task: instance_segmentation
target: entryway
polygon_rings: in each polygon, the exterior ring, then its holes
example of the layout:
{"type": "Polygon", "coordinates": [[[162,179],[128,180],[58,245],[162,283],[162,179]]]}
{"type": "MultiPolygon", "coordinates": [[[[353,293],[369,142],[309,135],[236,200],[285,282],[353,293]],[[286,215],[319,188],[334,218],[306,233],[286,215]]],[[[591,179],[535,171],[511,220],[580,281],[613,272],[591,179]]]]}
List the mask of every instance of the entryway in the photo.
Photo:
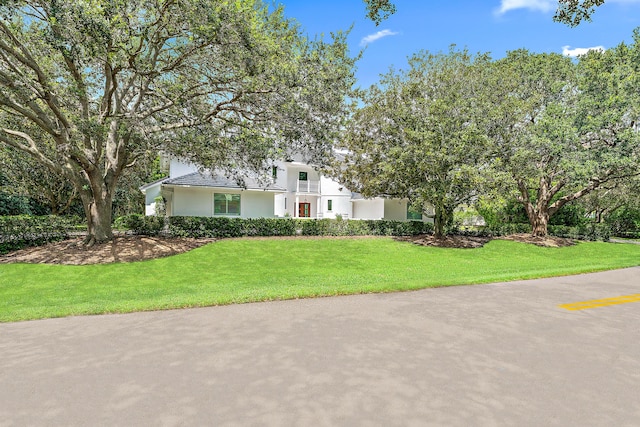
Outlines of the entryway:
{"type": "Polygon", "coordinates": [[[305,218],[309,218],[311,215],[311,204],[307,202],[300,202],[299,204],[298,217],[305,218]]]}

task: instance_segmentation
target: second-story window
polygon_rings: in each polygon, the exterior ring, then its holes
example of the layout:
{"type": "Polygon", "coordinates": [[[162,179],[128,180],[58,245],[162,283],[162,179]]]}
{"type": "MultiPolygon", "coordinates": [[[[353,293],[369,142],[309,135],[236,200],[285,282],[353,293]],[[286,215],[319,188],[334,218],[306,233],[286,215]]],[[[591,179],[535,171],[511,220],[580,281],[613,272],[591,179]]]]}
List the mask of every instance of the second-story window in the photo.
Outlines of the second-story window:
{"type": "Polygon", "coordinates": [[[299,180],[302,181],[307,181],[308,179],[308,173],[306,172],[301,172],[303,171],[299,172],[299,180]]]}
{"type": "Polygon", "coordinates": [[[278,170],[277,166],[272,166],[272,175],[273,179],[276,179],[277,178],[277,174],[278,170]]]}

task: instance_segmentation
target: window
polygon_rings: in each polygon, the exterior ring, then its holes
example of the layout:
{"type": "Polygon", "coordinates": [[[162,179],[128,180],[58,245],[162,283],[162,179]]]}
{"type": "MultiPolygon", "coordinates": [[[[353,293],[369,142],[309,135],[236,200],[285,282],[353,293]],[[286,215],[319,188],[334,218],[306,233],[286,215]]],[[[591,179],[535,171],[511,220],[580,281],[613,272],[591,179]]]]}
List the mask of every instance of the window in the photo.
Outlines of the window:
{"type": "Polygon", "coordinates": [[[327,209],[328,211],[332,211],[332,201],[330,198],[327,202],[327,209]]]}
{"type": "Polygon", "coordinates": [[[277,177],[277,173],[278,169],[277,166],[272,166],[272,176],[275,180],[277,177]]]}
{"type": "Polygon", "coordinates": [[[407,208],[407,219],[410,220],[422,220],[422,213],[418,211],[412,210],[410,205],[408,203],[407,208]]]}
{"type": "Polygon", "coordinates": [[[308,173],[306,172],[299,172],[299,180],[302,181],[307,181],[308,179],[308,173]]]}
{"type": "Polygon", "coordinates": [[[240,194],[230,194],[214,193],[214,215],[240,215],[240,194]]]}

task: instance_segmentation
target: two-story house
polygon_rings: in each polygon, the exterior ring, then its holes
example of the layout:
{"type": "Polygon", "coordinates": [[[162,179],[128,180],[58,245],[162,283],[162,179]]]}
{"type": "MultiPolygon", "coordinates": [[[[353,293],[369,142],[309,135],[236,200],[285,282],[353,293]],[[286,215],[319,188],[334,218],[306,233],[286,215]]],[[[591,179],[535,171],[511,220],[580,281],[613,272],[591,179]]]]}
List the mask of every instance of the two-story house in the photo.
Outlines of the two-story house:
{"type": "Polygon", "coordinates": [[[272,179],[266,184],[249,176],[245,177],[243,185],[220,174],[199,172],[197,166],[172,157],[169,161],[169,177],[142,186],[141,190],[145,195],[146,215],[155,215],[157,211],[157,204],[161,199],[167,216],[224,216],[245,218],[276,217],[311,218],[376,219],[401,220],[416,220],[425,219],[420,215],[409,211],[407,200],[401,199],[378,198],[366,199],[350,190],[328,177],[324,176],[308,164],[298,161],[278,162],[271,170],[272,179]]]}

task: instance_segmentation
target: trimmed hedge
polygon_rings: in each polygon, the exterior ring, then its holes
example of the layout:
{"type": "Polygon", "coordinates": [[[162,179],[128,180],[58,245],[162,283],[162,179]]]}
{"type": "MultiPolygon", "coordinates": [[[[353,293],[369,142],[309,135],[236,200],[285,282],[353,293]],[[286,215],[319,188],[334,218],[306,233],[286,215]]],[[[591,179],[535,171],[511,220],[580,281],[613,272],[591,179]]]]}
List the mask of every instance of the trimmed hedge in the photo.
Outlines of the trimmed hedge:
{"type": "Polygon", "coordinates": [[[185,217],[175,216],[168,219],[168,231],[170,235],[177,237],[208,238],[221,238],[251,236],[291,236],[296,234],[296,225],[293,219],[260,218],[252,219],[233,218],[223,217],[185,217]]]}
{"type": "Polygon", "coordinates": [[[70,230],[79,222],[79,218],[54,216],[40,216],[20,215],[18,216],[6,216],[0,217],[0,254],[2,254],[30,246],[38,246],[50,242],[68,239],[70,230]]]}
{"type": "MultiPolygon", "coordinates": [[[[265,218],[249,219],[222,217],[195,217],[177,216],[167,218],[134,214],[117,219],[117,224],[130,230],[133,234],[146,235],[157,235],[163,233],[176,237],[205,238],[223,238],[253,236],[292,236],[298,234],[306,236],[407,236],[433,233],[433,224],[419,221],[363,220],[317,219],[265,218]]],[[[588,224],[575,227],[559,226],[550,225],[548,229],[550,235],[581,240],[609,240],[611,234],[608,226],[604,224],[588,224]]],[[[451,234],[482,237],[490,237],[531,232],[531,225],[515,223],[470,230],[450,230],[451,234]]]]}
{"type": "MultiPolygon", "coordinates": [[[[587,224],[583,225],[575,226],[548,225],[548,234],[552,236],[581,240],[592,241],[598,240],[607,241],[611,238],[611,231],[609,226],[605,224],[587,224]]],[[[517,223],[505,224],[473,230],[455,230],[452,234],[481,237],[494,237],[522,233],[531,233],[531,227],[529,224],[517,223]]]]}
{"type": "Polygon", "coordinates": [[[617,237],[625,238],[630,239],[640,239],[640,231],[635,231],[637,232],[618,232],[614,235],[617,237]]]}
{"type": "Polygon", "coordinates": [[[573,227],[563,226],[554,226],[550,225],[548,230],[550,235],[580,240],[594,241],[598,240],[609,241],[611,234],[611,228],[606,224],[586,224],[573,227]]]}
{"type": "Polygon", "coordinates": [[[160,217],[135,214],[120,218],[116,221],[117,225],[127,229],[134,234],[145,235],[157,235],[163,233],[176,237],[207,238],[222,238],[252,236],[293,236],[297,234],[308,236],[348,236],[379,235],[396,236],[426,234],[432,233],[433,228],[432,224],[419,221],[356,220],[322,219],[263,218],[249,219],[222,217],[197,217],[175,216],[167,219],[160,217]]]}

